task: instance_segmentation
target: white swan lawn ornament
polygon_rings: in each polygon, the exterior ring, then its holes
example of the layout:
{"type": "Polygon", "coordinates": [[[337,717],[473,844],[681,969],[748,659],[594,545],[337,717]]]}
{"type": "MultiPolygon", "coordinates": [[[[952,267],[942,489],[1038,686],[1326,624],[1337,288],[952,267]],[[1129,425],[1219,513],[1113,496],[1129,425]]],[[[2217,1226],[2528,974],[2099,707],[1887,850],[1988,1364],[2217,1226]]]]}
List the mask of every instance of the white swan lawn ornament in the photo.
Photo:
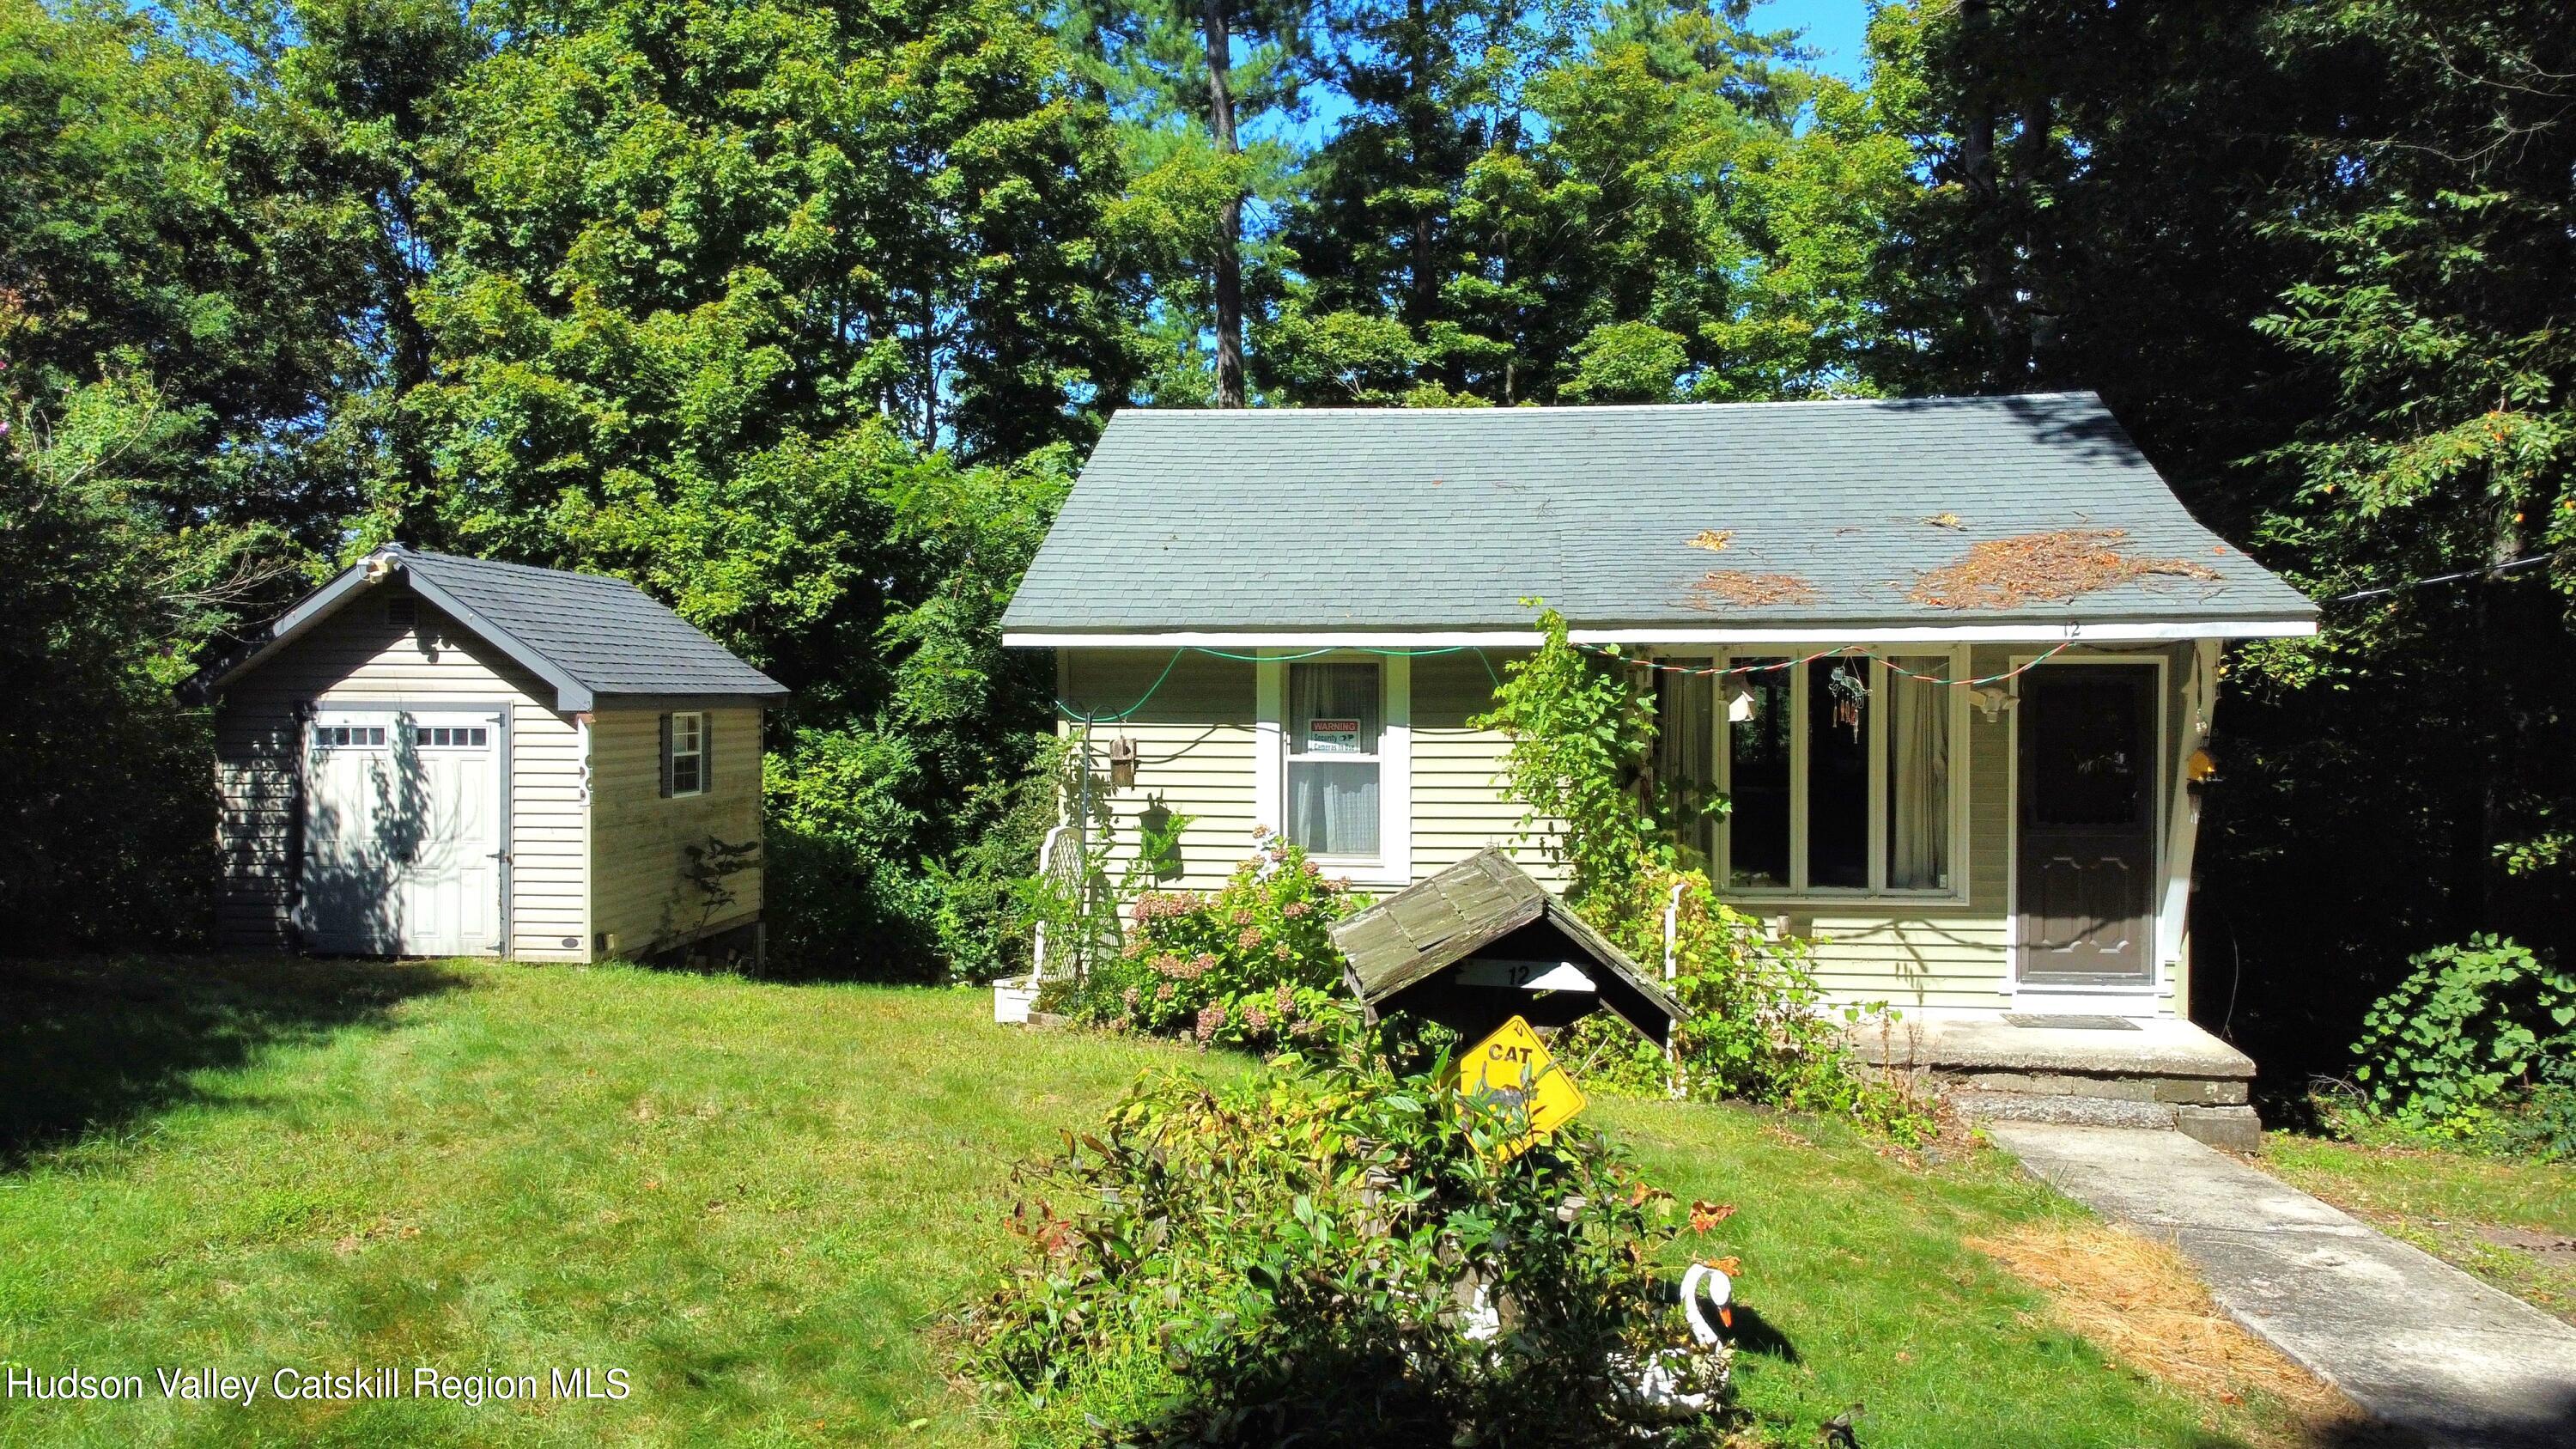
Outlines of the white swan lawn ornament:
{"type": "Polygon", "coordinates": [[[1617,1365],[1632,1378],[1631,1398],[1641,1417],[1670,1422],[1691,1419],[1716,1407],[1729,1375],[1733,1350],[1724,1342],[1720,1330],[1731,1325],[1731,1280],[1725,1272],[1696,1262],[1685,1273],[1680,1289],[1680,1303],[1693,1343],[1652,1353],[1641,1366],[1623,1361],[1617,1365]]]}

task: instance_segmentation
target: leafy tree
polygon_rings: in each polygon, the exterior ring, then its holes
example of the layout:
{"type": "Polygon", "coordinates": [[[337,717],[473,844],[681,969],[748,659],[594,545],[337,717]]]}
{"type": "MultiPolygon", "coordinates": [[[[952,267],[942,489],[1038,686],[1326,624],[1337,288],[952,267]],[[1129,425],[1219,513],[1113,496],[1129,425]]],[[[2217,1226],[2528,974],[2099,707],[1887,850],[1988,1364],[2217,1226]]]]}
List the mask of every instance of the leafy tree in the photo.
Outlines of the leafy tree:
{"type": "Polygon", "coordinates": [[[2557,315],[2570,286],[2569,141],[2556,124],[2576,39],[2556,9],[2395,0],[2323,8],[2285,3],[2068,6],[1995,1],[1882,6],[1871,25],[1876,103],[1911,142],[1928,184],[1896,212],[1876,289],[1890,321],[1867,368],[1890,391],[1926,392],[2095,387],[2198,513],[2318,596],[2332,599],[2319,640],[2242,648],[2221,730],[2227,780],[2212,797],[2194,936],[2207,1018],[2229,1018],[2271,1066],[2314,1069],[2418,948],[2491,930],[2564,951],[2576,901],[2560,842],[2576,803],[2576,776],[2557,740],[2576,716],[2576,634],[2539,561],[2571,537],[2565,463],[2567,358],[2557,315]],[[2498,565],[2514,572],[2418,586],[2412,580],[2498,565]]]}
{"type": "Polygon", "coordinates": [[[1165,0],[1144,6],[1083,0],[1067,7],[1061,27],[1077,58],[1077,71],[1097,86],[1118,117],[1134,180],[1124,215],[1127,240],[1155,263],[1154,354],[1166,364],[1148,395],[1177,402],[1212,400],[1220,407],[1245,406],[1246,203],[1278,200],[1289,181],[1294,151],[1276,136],[1244,144],[1245,133],[1266,120],[1300,117],[1302,69],[1308,58],[1310,0],[1165,0]]]}
{"type": "Polygon", "coordinates": [[[1859,92],[1801,68],[1789,37],[1748,31],[1745,8],[1634,3],[1597,19],[1547,6],[1354,7],[1340,12],[1336,79],[1359,108],[1314,158],[1315,181],[1287,231],[1303,278],[1268,331],[1269,373],[1287,397],[1320,402],[1571,402],[1791,396],[1864,387],[1857,365],[1878,325],[1868,287],[1887,213],[1908,195],[1911,154],[1859,92]]]}

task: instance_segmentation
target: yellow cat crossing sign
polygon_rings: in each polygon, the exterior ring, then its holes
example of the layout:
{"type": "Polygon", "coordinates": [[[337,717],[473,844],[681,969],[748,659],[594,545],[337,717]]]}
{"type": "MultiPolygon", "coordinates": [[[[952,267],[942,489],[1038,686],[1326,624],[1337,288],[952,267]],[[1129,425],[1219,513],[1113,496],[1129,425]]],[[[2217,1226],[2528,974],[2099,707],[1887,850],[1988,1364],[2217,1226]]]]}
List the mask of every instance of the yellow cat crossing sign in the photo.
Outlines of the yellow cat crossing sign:
{"type": "Polygon", "coordinates": [[[1514,1016],[1490,1035],[1468,1049],[1459,1067],[1459,1091],[1466,1097],[1492,1097],[1525,1110],[1531,1133],[1504,1146],[1502,1157],[1515,1156],[1549,1135],[1583,1109],[1587,1101],[1567,1073],[1551,1058],[1533,1030],[1522,1017],[1514,1016]]]}

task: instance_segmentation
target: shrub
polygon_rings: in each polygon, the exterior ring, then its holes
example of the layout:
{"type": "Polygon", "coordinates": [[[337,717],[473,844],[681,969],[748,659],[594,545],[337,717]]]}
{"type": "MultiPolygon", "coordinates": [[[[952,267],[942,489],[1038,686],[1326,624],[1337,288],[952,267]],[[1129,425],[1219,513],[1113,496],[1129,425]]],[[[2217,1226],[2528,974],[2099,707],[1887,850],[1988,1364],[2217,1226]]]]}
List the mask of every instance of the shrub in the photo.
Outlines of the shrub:
{"type": "MultiPolygon", "coordinates": [[[[970,1320],[973,1368],[1009,1402],[1024,1440],[1085,1443],[1566,1444],[1634,1442],[1636,1364],[1657,1360],[1694,1392],[1722,1388],[1727,1352],[1681,1350],[1689,1335],[1649,1268],[1677,1235],[1676,1211],[1600,1136],[1572,1127],[1508,1162],[1494,1148],[1521,1133],[1526,1119],[1380,1066],[1318,1065],[1285,1056],[1254,1077],[1217,1089],[1177,1075],[1146,1080],[1091,1134],[1025,1178],[1039,1195],[1014,1211],[1027,1256],[970,1320]],[[1479,1306],[1497,1315],[1488,1332],[1470,1336],[1479,1306]]],[[[1681,1430],[1681,1443],[1715,1438],[1705,1419],[1681,1430]]]]}
{"type": "Polygon", "coordinates": [[[1842,1032],[1864,1016],[1896,1019],[1886,1007],[1830,1009],[1809,969],[1810,944],[1798,938],[1769,941],[1757,921],[1725,905],[1703,873],[1658,868],[1638,877],[1610,916],[1612,940],[1640,963],[1660,964],[1664,948],[1662,912],[1674,904],[1674,886],[1681,888],[1674,917],[1677,974],[1667,987],[1688,1013],[1677,1028],[1672,1060],[1614,1018],[1600,1012],[1578,1024],[1560,1049],[1584,1080],[1628,1091],[1661,1093],[1677,1083],[1689,1098],[1730,1098],[1846,1117],[1912,1145],[1927,1141],[1937,1129],[1930,1112],[1899,1085],[1866,1075],[1842,1032]]]}
{"type": "Polygon", "coordinates": [[[1132,928],[1114,958],[1095,963],[1072,990],[1071,1015],[1096,1024],[1230,1045],[1312,1044],[1335,1037],[1352,1018],[1343,981],[1344,959],[1329,937],[1330,926],[1365,905],[1343,881],[1325,876],[1294,843],[1265,833],[1260,847],[1215,894],[1151,891],[1138,894],[1131,908],[1132,928]]]}
{"type": "Polygon", "coordinates": [[[2359,1061],[2355,1074],[2371,1111],[2413,1125],[2472,1136],[2496,1110],[2540,1086],[2544,1067],[2565,1061],[2576,1048],[2576,977],[2509,939],[2479,934],[2466,943],[2439,946],[2409,959],[2414,972],[2370,1009],[2353,1050],[2359,1061]]]}

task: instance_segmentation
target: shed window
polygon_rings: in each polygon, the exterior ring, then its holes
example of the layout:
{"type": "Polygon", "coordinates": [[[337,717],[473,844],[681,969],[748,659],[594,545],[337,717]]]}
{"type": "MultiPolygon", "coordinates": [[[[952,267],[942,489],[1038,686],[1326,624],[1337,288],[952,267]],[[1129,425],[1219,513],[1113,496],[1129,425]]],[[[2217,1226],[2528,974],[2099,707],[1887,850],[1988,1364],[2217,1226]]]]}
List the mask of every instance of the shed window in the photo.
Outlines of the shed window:
{"type": "Polygon", "coordinates": [[[1287,831],[1288,837],[1316,856],[1374,860],[1380,852],[1383,714],[1383,669],[1379,663],[1299,663],[1288,665],[1287,831]]]}
{"type": "Polygon", "coordinates": [[[1962,766],[1955,660],[1950,654],[1869,656],[1851,653],[1797,662],[1782,656],[1737,655],[1716,661],[1739,672],[1720,677],[1663,675],[1665,738],[1659,742],[1659,771],[1687,799],[1707,781],[1729,804],[1684,843],[1722,863],[1714,875],[1733,890],[1955,893],[1958,817],[1952,784],[1962,766]]]}
{"type": "Polygon", "coordinates": [[[706,788],[706,717],[703,712],[681,712],[670,715],[669,794],[675,797],[702,795],[706,788]]]}
{"type": "Polygon", "coordinates": [[[386,742],[386,730],[382,727],[332,725],[315,727],[313,744],[319,749],[369,747],[383,747],[386,742]]]}
{"type": "Polygon", "coordinates": [[[414,732],[416,746],[437,748],[482,747],[488,745],[488,727],[476,727],[416,726],[414,732]]]}

